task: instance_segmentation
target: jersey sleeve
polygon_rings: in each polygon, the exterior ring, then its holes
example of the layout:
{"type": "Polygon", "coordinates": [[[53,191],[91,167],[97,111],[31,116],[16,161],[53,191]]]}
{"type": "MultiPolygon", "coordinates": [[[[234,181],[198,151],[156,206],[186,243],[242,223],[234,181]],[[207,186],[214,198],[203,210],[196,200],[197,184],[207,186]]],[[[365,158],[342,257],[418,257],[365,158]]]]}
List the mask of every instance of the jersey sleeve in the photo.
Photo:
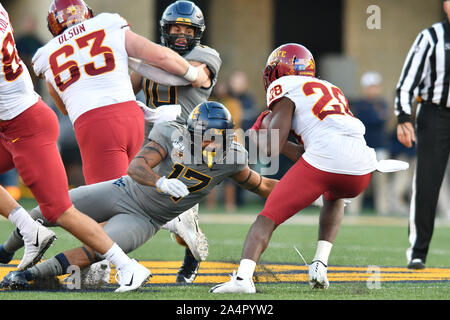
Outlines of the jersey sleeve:
{"type": "MultiPolygon", "coordinates": [[[[286,76],[278,79],[271,84],[268,89],[266,95],[266,100],[268,109],[271,109],[273,104],[277,101],[284,97],[290,97],[290,93],[295,89],[299,87],[298,81],[290,76],[286,76]]],[[[292,76],[295,77],[297,76],[292,76]]]]}
{"type": "Polygon", "coordinates": [[[45,46],[39,49],[38,49],[34,56],[32,58],[32,62],[33,70],[37,77],[42,78],[49,67],[49,63],[45,63],[49,60],[45,58],[46,54],[45,55],[46,49],[45,51],[45,46]]]}
{"type": "Polygon", "coordinates": [[[129,68],[142,76],[142,86],[144,86],[145,79],[149,79],[157,83],[167,86],[181,86],[190,85],[190,82],[184,79],[183,77],[177,76],[157,67],[146,63],[139,59],[128,57],[128,64],[129,68]]]}
{"type": "Polygon", "coordinates": [[[130,26],[128,22],[122,17],[118,14],[114,13],[102,13],[97,16],[99,21],[101,21],[101,25],[106,29],[113,30],[121,29],[125,30],[130,29],[130,26]]]}
{"type": "Polygon", "coordinates": [[[162,122],[160,123],[156,123],[153,127],[149,134],[149,140],[157,143],[163,148],[166,153],[166,155],[170,156],[170,153],[172,149],[172,134],[174,134],[176,130],[176,128],[169,122],[162,122]]]}
{"type": "Polygon", "coordinates": [[[217,80],[218,75],[222,62],[219,53],[215,50],[209,47],[201,45],[198,45],[192,49],[189,53],[184,56],[185,59],[189,61],[197,61],[206,64],[209,69],[213,75],[211,78],[214,84],[217,80]]]}

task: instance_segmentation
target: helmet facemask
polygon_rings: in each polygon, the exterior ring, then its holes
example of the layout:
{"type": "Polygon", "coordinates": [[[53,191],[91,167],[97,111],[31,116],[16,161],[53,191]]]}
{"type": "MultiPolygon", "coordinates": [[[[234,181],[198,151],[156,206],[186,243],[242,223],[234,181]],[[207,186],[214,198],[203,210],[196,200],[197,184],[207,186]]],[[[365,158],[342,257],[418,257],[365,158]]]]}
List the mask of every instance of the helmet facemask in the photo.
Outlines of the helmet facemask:
{"type": "Polygon", "coordinates": [[[205,131],[201,129],[197,129],[193,130],[189,130],[191,138],[191,152],[193,156],[194,164],[198,164],[205,163],[210,169],[215,164],[225,164],[225,160],[228,152],[235,137],[234,129],[208,129],[205,131]]]}
{"type": "Polygon", "coordinates": [[[265,91],[267,91],[268,88],[272,82],[278,78],[278,76],[273,72],[276,72],[276,66],[278,62],[279,61],[276,61],[266,66],[263,73],[263,83],[265,91]]]}
{"type": "Polygon", "coordinates": [[[194,29],[194,36],[188,36],[190,35],[175,33],[171,34],[170,29],[172,25],[176,25],[176,23],[166,23],[161,29],[162,37],[162,41],[164,45],[170,48],[175,51],[181,55],[185,54],[192,50],[195,46],[199,44],[201,39],[202,33],[199,28],[194,26],[189,26],[194,29]],[[181,45],[177,44],[177,40],[181,37],[183,37],[187,40],[185,45],[181,45]]]}
{"type": "Polygon", "coordinates": [[[200,43],[201,34],[199,37],[199,29],[193,26],[192,27],[194,30],[194,37],[186,34],[174,33],[170,34],[170,27],[177,24],[171,23],[173,24],[166,24],[162,29],[162,38],[165,46],[177,52],[178,54],[183,55],[187,53],[193,49],[196,45],[200,43]],[[186,44],[182,45],[178,44],[177,40],[182,37],[186,39],[186,44]]]}

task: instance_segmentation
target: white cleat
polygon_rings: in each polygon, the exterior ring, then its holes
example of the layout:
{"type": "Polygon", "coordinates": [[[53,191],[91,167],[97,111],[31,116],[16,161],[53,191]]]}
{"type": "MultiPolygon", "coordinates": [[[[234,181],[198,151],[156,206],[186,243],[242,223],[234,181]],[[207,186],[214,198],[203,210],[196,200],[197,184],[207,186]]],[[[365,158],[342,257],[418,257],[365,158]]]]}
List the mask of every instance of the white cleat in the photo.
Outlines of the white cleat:
{"type": "Polygon", "coordinates": [[[18,271],[23,271],[33,266],[39,262],[42,258],[44,254],[57,237],[54,232],[48,228],[36,222],[37,226],[36,229],[32,232],[28,234],[23,234],[24,245],[25,247],[24,251],[24,255],[18,267],[18,271]]]}
{"type": "Polygon", "coordinates": [[[76,274],[74,273],[63,280],[63,282],[68,283],[76,283],[76,281],[80,281],[83,288],[96,289],[101,288],[106,285],[110,283],[110,279],[111,267],[109,262],[106,259],[99,262],[93,264],[88,267],[82,269],[80,273],[80,278],[76,280],[76,274]]]}
{"type": "Polygon", "coordinates": [[[175,232],[178,236],[182,238],[192,253],[194,257],[197,261],[205,261],[208,255],[208,245],[206,237],[201,230],[198,223],[198,206],[194,206],[194,207],[184,212],[176,218],[175,226],[176,230],[175,232]]]}
{"type": "Polygon", "coordinates": [[[329,286],[329,282],[327,278],[327,265],[320,261],[321,260],[317,260],[312,262],[309,266],[309,282],[311,289],[327,289],[329,286]]]}
{"type": "Polygon", "coordinates": [[[105,259],[96,263],[92,264],[89,268],[85,273],[84,278],[83,277],[83,271],[82,274],[82,280],[85,285],[91,287],[100,287],[106,284],[110,284],[110,279],[111,267],[109,261],[105,259]]]}
{"type": "Polygon", "coordinates": [[[236,271],[233,271],[233,275],[231,277],[230,281],[220,284],[215,286],[208,291],[211,293],[256,293],[256,290],[252,278],[244,279],[237,277],[236,271]]]}
{"type": "Polygon", "coordinates": [[[126,292],[135,290],[139,288],[145,284],[151,276],[151,272],[147,268],[140,264],[134,259],[133,259],[131,263],[120,269],[118,269],[116,276],[116,280],[120,286],[115,292],[126,292]]]}

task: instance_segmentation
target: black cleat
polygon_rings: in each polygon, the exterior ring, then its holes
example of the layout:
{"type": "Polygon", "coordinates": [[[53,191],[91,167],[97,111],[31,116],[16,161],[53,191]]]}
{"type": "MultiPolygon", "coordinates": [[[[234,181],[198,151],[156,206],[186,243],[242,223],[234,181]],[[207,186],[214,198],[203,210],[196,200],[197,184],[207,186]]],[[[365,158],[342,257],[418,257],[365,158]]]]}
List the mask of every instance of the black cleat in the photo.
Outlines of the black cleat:
{"type": "Polygon", "coordinates": [[[184,283],[188,284],[193,283],[198,273],[199,265],[200,263],[196,260],[191,252],[188,248],[186,248],[185,253],[185,255],[183,263],[177,274],[176,281],[178,283],[184,283]]]}
{"type": "Polygon", "coordinates": [[[412,261],[408,263],[407,269],[421,270],[425,269],[425,264],[422,259],[418,258],[414,258],[416,259],[412,259],[412,261]]]}
{"type": "Polygon", "coordinates": [[[24,272],[18,271],[11,271],[4,277],[0,283],[0,289],[19,290],[29,290],[31,287],[24,272]]]}

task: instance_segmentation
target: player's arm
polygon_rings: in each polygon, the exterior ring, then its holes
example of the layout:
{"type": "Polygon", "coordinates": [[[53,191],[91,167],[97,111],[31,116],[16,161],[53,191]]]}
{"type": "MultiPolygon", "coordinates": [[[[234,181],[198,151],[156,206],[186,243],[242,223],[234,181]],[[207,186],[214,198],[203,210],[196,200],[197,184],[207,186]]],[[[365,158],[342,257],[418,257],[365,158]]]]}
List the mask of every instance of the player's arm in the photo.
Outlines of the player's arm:
{"type": "Polygon", "coordinates": [[[156,186],[156,183],[161,177],[153,171],[153,168],[159,164],[166,156],[166,152],[157,142],[151,141],[146,144],[134,158],[131,162],[128,168],[127,173],[132,179],[141,184],[151,186],[156,186]]]}
{"type": "Polygon", "coordinates": [[[272,148],[276,144],[272,144],[271,142],[273,134],[278,131],[278,145],[280,151],[285,150],[285,145],[288,139],[291,130],[293,113],[295,109],[295,104],[288,98],[284,97],[276,101],[271,105],[272,115],[268,129],[268,133],[267,146],[264,146],[268,156],[277,156],[272,148]]]}
{"type": "Polygon", "coordinates": [[[62,114],[67,115],[68,115],[68,113],[64,103],[56,91],[50,83],[46,81],[46,85],[49,93],[55,103],[56,107],[59,109],[62,114]]]}
{"type": "Polygon", "coordinates": [[[248,167],[245,167],[244,169],[230,177],[242,187],[263,197],[267,198],[279,180],[267,178],[262,176],[258,173],[252,170],[248,167]]]}
{"type": "Polygon", "coordinates": [[[303,146],[299,144],[295,143],[291,141],[286,141],[286,142],[281,151],[281,153],[287,157],[289,159],[295,162],[300,159],[300,158],[304,152],[305,151],[303,146]]]}
{"type": "Polygon", "coordinates": [[[137,94],[143,89],[142,84],[142,76],[138,73],[134,71],[130,74],[130,78],[133,90],[135,95],[137,94]]]}
{"type": "Polygon", "coordinates": [[[205,82],[208,77],[204,69],[204,65],[200,65],[199,67],[193,67],[182,57],[177,53],[169,48],[157,44],[137,34],[130,30],[125,30],[125,40],[126,50],[129,56],[143,60],[146,63],[154,65],[176,75],[181,76],[190,81],[194,87],[199,88],[205,82]]]}
{"type": "Polygon", "coordinates": [[[203,65],[204,70],[208,77],[201,85],[201,87],[205,88],[209,88],[211,86],[212,82],[211,78],[212,76],[212,74],[209,68],[204,64],[200,62],[196,61],[189,61],[190,64],[196,67],[202,66],[203,65]]]}
{"type": "Polygon", "coordinates": [[[156,166],[166,157],[167,153],[159,144],[151,140],[148,144],[146,144],[132,161],[129,166],[127,172],[130,177],[140,184],[155,187],[161,192],[180,198],[189,195],[189,191],[186,185],[176,178],[167,178],[164,176],[160,176],[152,169],[156,166]]]}
{"type": "MultiPolygon", "coordinates": [[[[142,89],[142,82],[141,82],[143,78],[148,79],[156,83],[161,84],[167,86],[184,86],[191,85],[191,82],[180,76],[175,75],[155,66],[146,63],[139,59],[128,57],[128,66],[133,72],[130,76],[134,90],[138,90],[142,89]]],[[[135,91],[136,94],[139,91],[135,91]]]]}

